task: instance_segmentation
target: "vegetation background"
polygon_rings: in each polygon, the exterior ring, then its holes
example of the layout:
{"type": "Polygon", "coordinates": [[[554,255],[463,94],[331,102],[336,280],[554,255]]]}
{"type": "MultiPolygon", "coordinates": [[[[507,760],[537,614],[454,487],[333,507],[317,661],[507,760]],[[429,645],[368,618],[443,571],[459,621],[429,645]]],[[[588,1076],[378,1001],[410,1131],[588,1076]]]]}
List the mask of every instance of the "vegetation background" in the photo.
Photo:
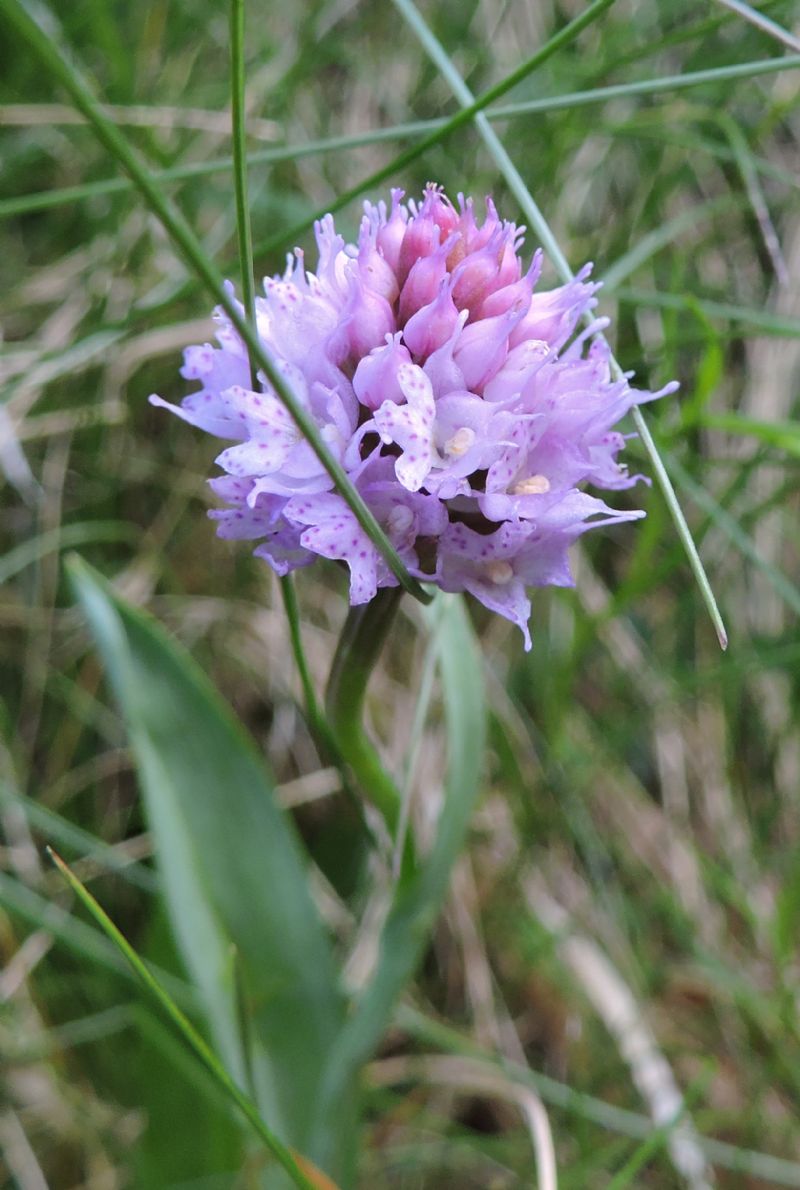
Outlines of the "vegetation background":
{"type": "MultiPolygon", "coordinates": [[[[368,1074],[370,1115],[362,1187],[501,1188],[534,1184],[533,1152],[552,1130],[562,1189],[800,1186],[800,685],[797,395],[800,366],[799,57],[773,36],[720,4],[620,0],[502,102],[535,104],[492,124],[575,268],[593,259],[619,360],[648,388],[678,376],[682,392],[647,410],[728,623],[732,645],[722,654],[657,488],[621,494],[649,513],[645,523],[592,536],[576,553],[577,590],[536,593],[533,653],[524,656],[515,629],[470,607],[482,639],[492,741],[481,805],[423,968],[368,1074]],[[479,1050],[528,1067],[522,1082],[474,1062],[479,1050]]],[[[255,1185],[258,1167],[242,1161],[243,1135],[164,1024],[125,979],[105,966],[41,847],[57,844],[142,954],[180,975],[165,923],[125,734],[61,567],[62,551],[76,548],[135,602],[149,608],[189,647],[258,742],[321,869],[342,879],[348,864],[336,775],[322,766],[305,724],[274,577],[242,544],[217,541],[204,515],[214,444],[147,405],[150,391],[178,400],[180,348],[209,335],[208,300],[129,187],[57,88],[4,24],[0,45],[0,324],[4,341],[0,358],[0,818],[0,1185],[22,1190],[135,1187],[205,1190],[255,1185]]],[[[421,135],[405,126],[457,111],[450,88],[395,5],[333,0],[284,5],[262,0],[247,7],[247,49],[251,198],[258,276],[281,271],[285,249],[262,251],[421,135]]],[[[229,154],[228,11],[215,0],[77,1],[55,6],[66,38],[125,134],[167,184],[220,268],[236,276],[235,212],[230,169],[212,164],[229,154]]],[[[419,8],[475,94],[498,82],[584,6],[576,0],[426,0],[419,8]]],[[[409,599],[370,692],[371,721],[391,765],[404,766],[425,656],[409,599]]],[[[508,219],[520,209],[473,126],[465,126],[391,180],[413,195],[434,178],[452,193],[491,194],[508,219]]],[[[343,574],[317,565],[297,581],[312,672],[322,686],[347,603],[343,574]]],[[[432,714],[417,741],[416,786],[438,781],[443,728],[432,714]]],[[[776,0],[759,11],[788,28],[799,18],[792,0],[776,0]]],[[[342,905],[327,907],[345,954],[353,927],[342,905]]],[[[353,201],[336,219],[353,234],[360,206],[353,201]]],[[[630,466],[649,470],[642,447],[630,441],[630,466]]]]}

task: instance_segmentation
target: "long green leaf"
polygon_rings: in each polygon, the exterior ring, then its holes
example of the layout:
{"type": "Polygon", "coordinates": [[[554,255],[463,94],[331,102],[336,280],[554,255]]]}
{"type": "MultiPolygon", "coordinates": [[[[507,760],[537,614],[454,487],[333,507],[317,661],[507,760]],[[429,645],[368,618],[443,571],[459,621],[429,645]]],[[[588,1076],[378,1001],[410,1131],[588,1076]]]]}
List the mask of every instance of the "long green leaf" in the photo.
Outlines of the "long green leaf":
{"type": "Polygon", "coordinates": [[[463,843],[481,783],[486,733],[486,719],[481,655],[461,599],[439,595],[428,613],[438,654],[446,716],[448,764],[443,806],[433,849],[414,876],[400,883],[382,933],[376,971],[342,1033],[330,1058],[326,1081],[326,1100],[335,1099],[373,1049],[389,1020],[396,1001],[418,965],[447,890],[451,869],[463,843]]]}
{"type": "Polygon", "coordinates": [[[217,1044],[233,1076],[243,1085],[251,1075],[258,1104],[281,1136],[339,1176],[352,1157],[354,1098],[345,1090],[331,1107],[326,1132],[331,1145],[323,1152],[311,1134],[320,1087],[321,1065],[342,1025],[345,1009],[329,944],[308,890],[306,867],[290,823],[277,806],[260,757],[199,667],[151,618],[127,605],[96,572],[78,559],[70,564],[71,575],[125,717],[156,844],[169,912],[184,959],[204,997],[217,1044]],[[239,1008],[244,1001],[250,1048],[242,1041],[239,1008]]]}

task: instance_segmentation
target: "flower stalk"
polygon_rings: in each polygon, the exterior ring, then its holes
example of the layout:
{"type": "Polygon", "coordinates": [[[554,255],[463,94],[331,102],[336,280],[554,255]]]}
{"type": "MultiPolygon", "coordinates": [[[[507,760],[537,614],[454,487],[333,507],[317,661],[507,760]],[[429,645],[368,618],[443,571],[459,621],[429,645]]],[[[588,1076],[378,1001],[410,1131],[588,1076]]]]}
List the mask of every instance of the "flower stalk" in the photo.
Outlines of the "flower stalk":
{"type": "Polygon", "coordinates": [[[364,702],[369,679],[393,624],[402,593],[402,588],[384,588],[367,604],[351,607],[338,642],[331,668],[326,694],[326,709],[328,721],[342,756],[351,769],[361,790],[380,813],[391,837],[395,838],[400,819],[401,795],[395,783],[386,771],[374,746],[366,733],[363,722],[364,702]]]}

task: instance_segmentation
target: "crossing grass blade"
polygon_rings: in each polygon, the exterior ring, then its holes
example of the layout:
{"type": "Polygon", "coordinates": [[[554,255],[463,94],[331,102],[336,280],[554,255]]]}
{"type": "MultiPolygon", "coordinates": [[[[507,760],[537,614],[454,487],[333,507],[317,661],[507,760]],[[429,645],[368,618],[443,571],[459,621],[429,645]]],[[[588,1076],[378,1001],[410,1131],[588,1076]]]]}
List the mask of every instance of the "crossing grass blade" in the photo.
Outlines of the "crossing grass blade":
{"type": "Polygon", "coordinates": [[[313,1181],[302,1172],[294,1154],[269,1128],[261,1117],[254,1103],[245,1096],[203,1038],[161,985],[127,940],[88,890],[78,879],[67,864],[53,849],[48,847],[48,854],[75,894],[105,934],[123,956],[142,984],[159,1005],[183,1038],[226,1094],[236,1105],[266,1147],[289,1174],[294,1184],[304,1190],[313,1190],[321,1184],[313,1181]]]}
{"type": "Polygon", "coordinates": [[[37,4],[35,18],[20,0],[1,0],[0,11],[40,59],[47,70],[66,90],[79,110],[83,112],[103,146],[128,174],[186,262],[227,316],[247,347],[252,359],[263,372],[353,513],[359,524],[382,555],[404,589],[425,604],[431,598],[410,574],[379,524],[324,441],[314,419],[298,400],[265,350],[259,337],[224,284],[221,276],[181,212],[153,180],[147,168],[103,111],[88,83],[59,44],[52,12],[37,4]]]}
{"type": "MultiPolygon", "coordinates": [[[[442,46],[430,29],[413,0],[392,0],[419,39],[426,52],[439,69],[461,105],[462,113],[470,113],[480,134],[512,192],[519,202],[528,226],[534,231],[563,281],[568,282],[574,277],[571,268],[544,215],[525,184],[520,173],[503,144],[481,111],[476,110],[474,97],[442,46]]],[[[698,551],[664,464],[648,426],[639,408],[634,406],[632,413],[634,424],[650,459],[655,475],[715,630],[721,649],[727,649],[728,636],[715,598],[698,551]]],[[[618,381],[624,377],[623,370],[612,355],[609,362],[612,374],[618,381]]]]}

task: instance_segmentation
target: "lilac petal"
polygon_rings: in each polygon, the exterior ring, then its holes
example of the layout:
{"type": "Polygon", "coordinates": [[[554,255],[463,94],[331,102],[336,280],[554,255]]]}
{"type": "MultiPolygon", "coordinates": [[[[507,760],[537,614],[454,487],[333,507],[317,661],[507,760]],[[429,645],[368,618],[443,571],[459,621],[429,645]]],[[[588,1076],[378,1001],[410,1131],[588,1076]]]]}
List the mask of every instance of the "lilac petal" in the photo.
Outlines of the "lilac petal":
{"type": "Polygon", "coordinates": [[[254,550],[254,555],[265,560],[279,577],[283,577],[290,572],[313,563],[315,555],[300,545],[301,534],[292,527],[272,534],[269,538],[254,550]]]}
{"type": "Polygon", "coordinates": [[[238,420],[224,414],[222,410],[226,408],[221,401],[210,394],[202,393],[186,397],[179,407],[166,401],[156,394],[151,394],[148,399],[151,405],[164,408],[175,414],[184,421],[218,437],[228,439],[238,439],[244,436],[244,431],[238,420]]]}
{"type": "Polygon", "coordinates": [[[529,382],[547,362],[552,357],[552,350],[544,340],[531,339],[520,344],[509,351],[502,365],[491,380],[484,386],[483,397],[487,402],[506,402],[522,394],[529,382]]]}
{"type": "Polygon", "coordinates": [[[450,236],[431,254],[420,258],[412,267],[401,291],[399,305],[399,319],[401,324],[405,324],[417,311],[433,302],[442,285],[447,279],[447,257],[455,242],[457,236],[450,236]]]}
{"type": "Polygon", "coordinates": [[[395,464],[396,475],[401,484],[410,491],[418,491],[423,484],[434,460],[433,429],[435,414],[435,403],[430,382],[422,369],[412,364],[403,364],[397,372],[398,381],[408,403],[404,405],[397,405],[388,400],[375,412],[374,421],[384,443],[401,446],[401,454],[395,464]]]}
{"type": "Polygon", "coordinates": [[[376,234],[376,247],[393,271],[397,274],[400,253],[408,220],[408,210],[401,202],[404,192],[400,189],[392,189],[391,194],[391,212],[387,220],[384,203],[380,204],[381,211],[380,225],[376,234]]]}
{"type": "Polygon", "coordinates": [[[452,299],[449,281],[444,280],[435,299],[428,304],[417,310],[405,325],[403,332],[403,339],[412,352],[419,357],[428,356],[444,345],[450,338],[459,322],[459,313],[452,299]]]}
{"type": "Polygon", "coordinates": [[[377,245],[378,228],[370,213],[365,213],[360,226],[358,259],[359,273],[364,285],[381,296],[392,306],[396,300],[399,292],[397,280],[394,270],[377,245]]]}
{"type": "Polygon", "coordinates": [[[460,524],[455,524],[450,527],[440,540],[436,580],[445,591],[467,591],[488,608],[515,623],[523,633],[526,651],[532,647],[528,626],[531,608],[523,583],[514,570],[514,558],[524,540],[524,534],[509,531],[511,527],[505,526],[490,536],[481,535],[460,524]]]}
{"type": "Polygon", "coordinates": [[[243,539],[255,539],[265,537],[274,527],[275,516],[261,509],[238,508],[209,510],[208,517],[217,522],[217,536],[224,539],[238,540],[243,539]]]}
{"type": "Polygon", "coordinates": [[[302,546],[316,554],[334,560],[345,560],[350,570],[350,603],[356,605],[369,602],[377,592],[377,563],[379,556],[375,548],[340,497],[341,508],[339,514],[312,524],[301,533],[300,541],[302,546]]]}
{"type": "Polygon", "coordinates": [[[514,346],[528,338],[543,339],[556,349],[560,348],[569,338],[583,315],[597,304],[594,294],[600,286],[595,283],[587,283],[586,279],[590,274],[592,265],[586,265],[573,280],[562,286],[550,291],[533,295],[527,314],[511,334],[510,344],[514,346]]]}
{"type": "Polygon", "coordinates": [[[353,275],[351,283],[351,294],[343,316],[343,323],[346,328],[350,353],[353,359],[360,359],[370,351],[384,342],[387,335],[391,335],[396,329],[392,308],[386,298],[366,286],[358,275],[353,275]]]}

